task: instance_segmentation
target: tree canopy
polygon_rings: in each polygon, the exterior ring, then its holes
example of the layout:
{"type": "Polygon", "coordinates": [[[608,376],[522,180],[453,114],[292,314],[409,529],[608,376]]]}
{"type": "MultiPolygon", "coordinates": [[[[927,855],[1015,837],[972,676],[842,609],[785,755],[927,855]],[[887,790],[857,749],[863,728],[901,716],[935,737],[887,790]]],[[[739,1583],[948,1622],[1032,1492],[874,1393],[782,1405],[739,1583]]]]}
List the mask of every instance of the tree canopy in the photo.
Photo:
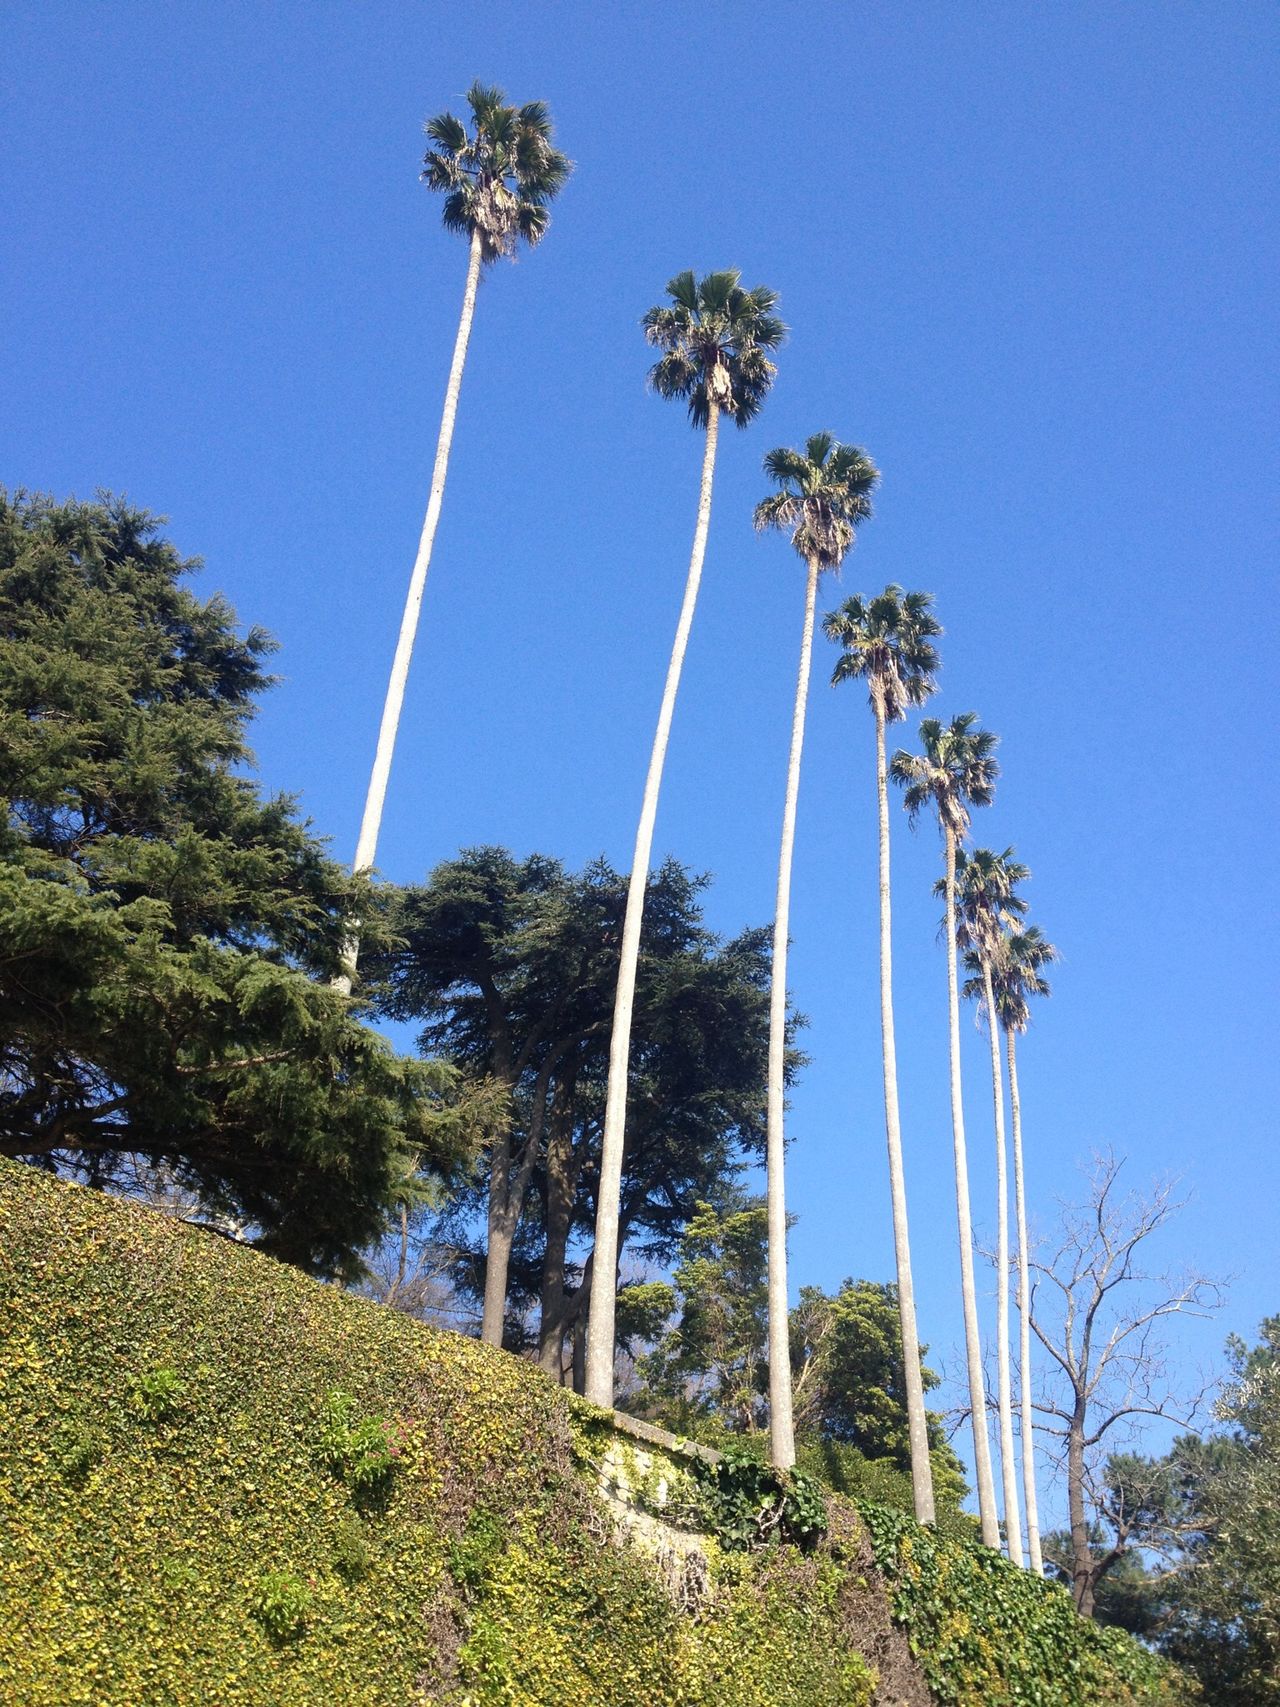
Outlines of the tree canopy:
{"type": "Polygon", "coordinates": [[[367,887],[333,863],[286,796],[267,796],[245,770],[252,760],[245,738],[273,643],[257,628],[242,634],[223,599],[198,600],[185,584],[193,568],[160,533],[160,521],[120,500],[60,503],[20,494],[0,497],[0,783],[6,806],[0,829],[0,1150],[109,1183],[138,1166],[168,1165],[211,1215],[228,1218],[277,1255],[326,1273],[352,1269],[358,1249],[378,1236],[410,1156],[427,1168],[449,1168],[469,1151],[476,1105],[457,1103],[453,1070],[400,1059],[328,986],[350,918],[369,901],[367,887]]]}
{"type": "Polygon", "coordinates": [[[422,178],[430,188],[445,195],[441,216],[446,229],[479,239],[483,261],[513,254],[519,240],[535,245],[542,238],[549,222],[548,206],[567,180],[572,169],[569,159],[552,145],[553,125],[547,104],[538,100],[516,107],[507,103],[503,90],[476,82],[466,93],[472,128],[448,111],[429,119],[424,127],[432,145],[424,156],[422,178]]]}
{"type": "MultiPolygon", "coordinates": [[[[485,1259],[471,1245],[478,1194],[487,1193],[490,1209],[486,1259],[494,1261],[495,1228],[510,1250],[507,1339],[519,1343],[523,1312],[539,1300],[539,1341],[547,1368],[558,1371],[560,1342],[583,1324],[583,1271],[595,1222],[612,1007],[626,894],[626,880],[601,859],[575,874],[545,855],[517,858],[503,848],[481,847],[439,864],[425,884],[403,892],[391,948],[364,963],[378,1000],[390,1017],[420,1021],[422,1050],[502,1083],[509,1093],[509,1123],[488,1150],[487,1179],[455,1199],[448,1210],[449,1240],[469,1255],[456,1273],[463,1290],[481,1290],[485,1259]],[[569,1246],[586,1240],[585,1256],[571,1260],[569,1246]]],[[[757,928],[723,941],[704,924],[700,900],[707,881],[669,859],[647,883],[629,1074],[629,1113],[619,1216],[632,1255],[667,1260],[701,1198],[720,1187],[739,1156],[762,1146],[768,967],[767,933],[757,928]]]]}

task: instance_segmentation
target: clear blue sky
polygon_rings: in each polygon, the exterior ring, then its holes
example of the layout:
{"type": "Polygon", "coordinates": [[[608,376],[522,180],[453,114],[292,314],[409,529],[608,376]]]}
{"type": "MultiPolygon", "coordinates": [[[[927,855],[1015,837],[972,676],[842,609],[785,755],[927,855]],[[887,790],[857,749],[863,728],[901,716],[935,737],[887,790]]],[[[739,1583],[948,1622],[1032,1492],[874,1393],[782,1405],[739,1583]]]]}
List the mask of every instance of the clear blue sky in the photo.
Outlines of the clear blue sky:
{"type": "MultiPolygon", "coordinates": [[[[5,20],[5,261],[0,478],[65,494],[106,485],[171,516],[174,540],[208,560],[203,583],[280,636],[282,681],[256,727],[263,780],[295,791],[339,855],[349,858],[430,467],[465,258],[417,177],[423,117],[458,102],[474,76],[550,102],[577,170],[542,249],[485,279],[380,856],[386,875],[411,880],[465,843],[626,862],[693,522],[699,447],[680,410],[646,394],[639,317],[677,269],[731,266],[779,290],[793,334],[764,415],[723,447],[705,584],[676,721],[657,846],[717,875],[710,913],[724,931],[769,919],[802,594],[801,570],[782,541],[750,533],[764,451],[824,427],[867,446],[884,470],[878,512],[824,603],[895,580],[934,591],[947,633],[939,716],[974,708],[1003,738],[1004,779],[976,834],[1031,864],[1033,912],[1066,955],[1023,1056],[1032,1202],[1042,1225],[1093,1145],[1126,1151],[1135,1183],[1173,1169],[1196,1195],[1167,1253],[1237,1277],[1225,1317],[1184,1337],[1183,1357],[1213,1359],[1225,1333],[1280,1308],[1276,1268],[1275,587],[1277,11],[1267,4],[692,4],[675,12],[633,4],[22,3],[5,20]]],[[[794,1280],[892,1273],[879,1085],[871,721],[856,691],[829,692],[819,654],[800,805],[791,978],[814,1061],[793,1101],[794,1280]]],[[[924,1335],[959,1374],[943,963],[935,937],[936,836],[895,823],[899,1010],[906,1145],[924,1335]]],[[[975,1194],[989,1225],[993,1174],[982,1039],[965,1029],[975,1194]]]]}

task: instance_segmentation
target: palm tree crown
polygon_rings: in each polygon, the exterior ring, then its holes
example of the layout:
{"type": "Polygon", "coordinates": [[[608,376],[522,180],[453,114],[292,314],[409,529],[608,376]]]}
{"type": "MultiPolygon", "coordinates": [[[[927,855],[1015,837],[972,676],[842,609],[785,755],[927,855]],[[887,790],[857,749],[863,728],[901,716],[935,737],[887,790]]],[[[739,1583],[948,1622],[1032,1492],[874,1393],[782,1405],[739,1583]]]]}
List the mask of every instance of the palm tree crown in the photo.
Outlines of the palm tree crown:
{"type": "MultiPolygon", "coordinates": [[[[993,961],[1003,937],[1026,913],[1028,903],[1017,894],[1017,887],[1030,877],[1030,869],[1014,858],[1014,850],[1009,846],[1001,854],[985,848],[977,848],[967,855],[963,849],[957,849],[955,874],[956,890],[956,933],[959,949],[993,961]]],[[[934,893],[945,897],[945,878],[935,884],[934,893]]]]}
{"type": "Polygon", "coordinates": [[[786,447],[771,451],[764,459],[764,470],[780,489],[759,503],[754,511],[754,525],[759,532],[771,528],[791,532],[793,546],[802,559],[814,561],[821,570],[837,568],[852,543],[856,527],[872,514],[870,496],[879,481],[879,472],[866,450],[839,443],[831,434],[823,431],[808,438],[803,453],[786,447]]]}
{"type": "Polygon", "coordinates": [[[904,593],[902,587],[891,583],[882,594],[870,599],[855,594],[823,620],[824,634],[844,649],[831,674],[833,685],[858,678],[867,680],[871,706],[886,723],[904,719],[907,707],[922,705],[936,689],[936,674],[940,666],[939,654],[932,642],[944,632],[932,613],[932,594],[920,592],[904,593]]]}
{"type": "Polygon", "coordinates": [[[520,238],[532,246],[544,236],[549,221],[548,206],[573,170],[570,160],[552,146],[552,122],[548,106],[539,100],[517,107],[506,104],[504,91],[475,82],[465,95],[474,126],[470,132],[462,120],[447,112],[428,120],[424,128],[433,145],[424,156],[422,177],[429,187],[445,194],[442,217],[446,229],[479,238],[484,262],[513,254],[520,238]]]}
{"type": "MultiPolygon", "coordinates": [[[[1051,988],[1041,969],[1060,958],[1059,953],[1040,928],[1035,924],[1002,932],[991,956],[991,969],[998,1017],[1003,1030],[1024,1033],[1029,1025],[1031,996],[1049,997],[1051,988]]],[[[973,975],[965,982],[964,994],[972,999],[983,994],[980,957],[974,950],[966,953],[966,969],[973,975]]]]}
{"type": "Polygon", "coordinates": [[[889,774],[894,781],[904,787],[904,805],[913,822],[930,803],[934,805],[944,832],[948,830],[959,840],[969,829],[969,807],[990,805],[1000,768],[993,754],[999,739],[995,734],[977,727],[978,713],[964,713],[945,726],[938,719],[924,718],[919,728],[923,752],[919,756],[900,749],[890,761],[889,774]]]}
{"type": "Polygon", "coordinates": [[[663,352],[649,373],[649,382],[662,398],[686,400],[692,425],[701,429],[707,425],[711,404],[733,416],[742,429],[757,415],[777,371],[764,352],[777,348],[786,337],[786,325],[772,312],[778,301],[777,293],[764,287],[743,290],[738,270],[714,272],[699,280],[688,269],[673,277],[665,287],[672,304],[652,307],[641,320],[648,343],[663,352]]]}

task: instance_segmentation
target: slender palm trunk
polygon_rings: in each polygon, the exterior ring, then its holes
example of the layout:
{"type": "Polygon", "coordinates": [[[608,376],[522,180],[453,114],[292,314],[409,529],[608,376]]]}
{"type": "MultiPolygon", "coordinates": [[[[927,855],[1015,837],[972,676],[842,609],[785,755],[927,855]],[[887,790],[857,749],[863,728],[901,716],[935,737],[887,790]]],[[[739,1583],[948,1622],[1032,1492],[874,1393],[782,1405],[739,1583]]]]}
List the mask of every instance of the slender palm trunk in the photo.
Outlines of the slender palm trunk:
{"type": "Polygon", "coordinates": [[[776,1468],[789,1469],[795,1462],[786,1251],[784,1092],[786,1040],[787,963],[791,877],[798,792],[806,712],[819,565],[816,556],[808,559],[805,610],[793,719],[780,850],[771,965],[767,1108],[767,1176],[769,1373],[771,1457],[776,1468]]]}
{"type": "Polygon", "coordinates": [[[999,1025],[989,962],[984,955],[982,964],[991,1056],[997,1171],[997,1347],[998,1399],[1002,1479],[1006,1544],[1011,1561],[1020,1566],[1024,1563],[1013,1425],[1009,1323],[1008,1179],[1004,1089],[999,1046],[999,1025]]]}
{"type": "MultiPolygon", "coordinates": [[[[446,390],[428,504],[411,577],[385,700],[375,755],[353,865],[355,873],[367,871],[374,863],[390,770],[424,590],[441,509],[462,378],[473,319],[482,259],[480,233],[472,233],[462,307],[446,390]]],[[[335,986],[349,994],[359,952],[358,927],[344,946],[342,974],[334,980],[335,986]]]]}
{"type": "Polygon", "coordinates": [[[1037,1575],[1043,1574],[1036,1482],[1031,1375],[1029,1256],[1026,1214],[1020,1097],[1017,1074],[1014,1030],[1008,1029],[1005,1034],[1010,1092],[1018,1247],[1018,1284],[1017,1297],[1019,1316],[1020,1423],[1023,1483],[1030,1568],[1037,1575]]]}
{"type": "Polygon", "coordinates": [[[973,1261],[971,1212],[961,1082],[957,949],[955,933],[955,886],[956,840],[954,831],[946,826],[946,920],[949,1020],[950,1085],[962,1293],[975,1464],[982,1542],[998,1551],[1000,1540],[990,1452],[973,1261]]]}
{"type": "Polygon", "coordinates": [[[686,585],[668,670],[649,764],[629,881],[612,1026],[595,1243],[595,1261],[587,1333],[585,1392],[591,1402],[609,1409],[613,1404],[616,1293],[619,1232],[619,1199],[623,1158],[632,1018],[644,905],[659,794],[675,702],[697,600],[708,535],[720,412],[715,402],[710,401],[696,525],[686,585]]]}
{"type": "Polygon", "coordinates": [[[876,745],[879,834],[880,969],[882,1050],[886,1129],[906,1391],[908,1428],[915,1512],[919,1523],[934,1523],[935,1508],[920,1361],[909,1240],[909,1228],[901,1138],[892,985],[892,943],[889,818],[884,715],[876,705],[876,745]]]}

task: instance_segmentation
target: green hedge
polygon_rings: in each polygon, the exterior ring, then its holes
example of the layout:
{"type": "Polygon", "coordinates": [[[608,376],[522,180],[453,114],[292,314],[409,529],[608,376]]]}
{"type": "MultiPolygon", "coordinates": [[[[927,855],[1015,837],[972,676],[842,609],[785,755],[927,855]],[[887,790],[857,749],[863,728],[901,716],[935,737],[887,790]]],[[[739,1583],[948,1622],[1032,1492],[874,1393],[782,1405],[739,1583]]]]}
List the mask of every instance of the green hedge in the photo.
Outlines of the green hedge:
{"type": "Polygon", "coordinates": [[[1123,1633],[1078,1617],[1065,1588],[1039,1580],[973,1539],[926,1530],[899,1512],[860,1502],[857,1508],[870,1533],[875,1563],[888,1582],[894,1617],[907,1628],[912,1649],[938,1702],[1019,1707],[1109,1707],[1113,1704],[1152,1703],[1170,1707],[1193,1699],[1187,1680],[1123,1633]]]}
{"type": "MultiPolygon", "coordinates": [[[[527,1364],[453,1334],[442,1334],[202,1232],[10,1162],[0,1164],[0,1707],[401,1707],[414,1699],[500,1707],[868,1707],[875,1678],[858,1651],[870,1593],[888,1621],[853,1513],[833,1507],[831,1533],[815,1544],[737,1553],[705,1540],[711,1591],[692,1615],[677,1611],[652,1562],[618,1543],[597,1496],[594,1462],[608,1420],[565,1396],[527,1364]]],[[[898,1514],[866,1510],[879,1559],[938,1701],[1055,1705],[1160,1701],[1158,1669],[1124,1638],[1080,1624],[1062,1597],[976,1548],[925,1533],[898,1514]]]]}
{"type": "Polygon", "coordinates": [[[441,1334],[204,1233],[12,1163],[0,1164],[0,1702],[11,1707],[377,1707],[420,1699],[530,1707],[866,1707],[873,1680],[841,1628],[836,1582],[789,1547],[761,1560],[714,1559],[715,1604],[696,1620],[677,1613],[652,1564],[613,1544],[589,1474],[575,1461],[569,1400],[528,1365],[455,1335],[441,1334]]]}

